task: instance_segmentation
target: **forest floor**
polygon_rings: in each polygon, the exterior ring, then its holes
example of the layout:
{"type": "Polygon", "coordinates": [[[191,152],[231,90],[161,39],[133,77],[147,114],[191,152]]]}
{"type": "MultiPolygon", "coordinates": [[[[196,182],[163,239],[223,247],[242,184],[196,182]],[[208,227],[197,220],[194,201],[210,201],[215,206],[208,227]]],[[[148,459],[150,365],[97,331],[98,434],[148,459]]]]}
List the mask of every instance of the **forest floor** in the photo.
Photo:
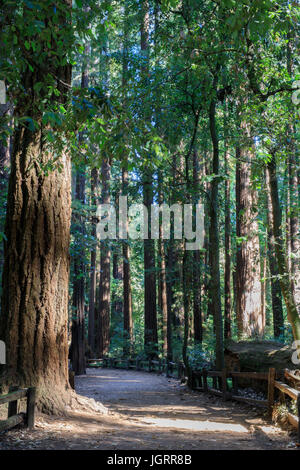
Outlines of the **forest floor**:
{"type": "Polygon", "coordinates": [[[153,373],[105,369],[87,369],[87,375],[76,377],[76,390],[78,394],[92,398],[104,404],[110,410],[107,415],[85,411],[76,411],[65,417],[37,415],[35,430],[30,431],[21,429],[0,434],[0,449],[62,449],[139,450],[143,449],[158,450],[221,450],[225,449],[240,450],[259,449],[263,450],[288,449],[293,447],[293,439],[284,431],[270,423],[263,411],[249,406],[229,401],[225,402],[216,397],[191,391],[177,380],[153,373]]]}

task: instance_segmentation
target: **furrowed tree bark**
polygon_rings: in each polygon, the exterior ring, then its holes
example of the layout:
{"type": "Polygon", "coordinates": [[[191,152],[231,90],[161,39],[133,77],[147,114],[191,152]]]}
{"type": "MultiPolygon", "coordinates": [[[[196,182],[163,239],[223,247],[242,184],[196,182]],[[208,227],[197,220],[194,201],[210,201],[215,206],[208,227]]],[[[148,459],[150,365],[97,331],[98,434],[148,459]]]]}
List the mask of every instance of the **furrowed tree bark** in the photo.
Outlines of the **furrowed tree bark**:
{"type": "Polygon", "coordinates": [[[244,335],[249,336],[261,336],[264,331],[264,325],[262,316],[261,299],[260,260],[260,251],[258,233],[258,225],[256,219],[256,191],[251,184],[251,163],[254,143],[251,137],[250,132],[249,125],[242,121],[241,127],[243,143],[236,148],[236,222],[237,247],[236,260],[236,305],[238,334],[241,338],[244,335]]]}
{"type": "MultiPolygon", "coordinates": [[[[0,203],[3,208],[6,202],[7,191],[8,185],[9,165],[10,161],[11,145],[10,146],[11,138],[6,136],[4,140],[0,139],[0,203]]],[[[10,111],[11,106],[8,102],[7,104],[0,104],[0,116],[1,118],[10,114],[11,110],[10,111]]],[[[2,273],[4,260],[4,256],[2,240],[2,236],[1,235],[0,250],[0,280],[2,273]]],[[[5,218],[3,213],[0,220],[0,232],[4,232],[4,228],[5,218]]]]}
{"type": "MultiPolygon", "coordinates": [[[[16,385],[22,387],[37,386],[37,402],[40,409],[47,412],[56,412],[63,411],[66,405],[70,403],[71,393],[68,380],[68,346],[67,335],[68,313],[69,251],[71,206],[70,190],[71,174],[70,157],[66,150],[59,155],[60,172],[56,169],[45,173],[42,168],[53,160],[53,154],[47,151],[43,126],[36,130],[19,124],[15,129],[7,203],[5,254],[3,277],[2,311],[0,325],[0,338],[5,341],[7,349],[7,364],[3,378],[7,385],[16,385]]],[[[50,55],[46,66],[56,82],[60,95],[52,99],[66,105],[71,79],[71,66],[67,64],[63,65],[57,60],[55,54],[58,40],[69,31],[70,19],[66,18],[72,4],[71,0],[66,0],[59,3],[65,7],[64,14],[60,13],[59,22],[56,26],[56,40],[52,35],[50,47],[54,54],[50,55]]],[[[26,66],[21,80],[27,95],[21,93],[15,109],[15,116],[28,116],[41,125],[41,115],[35,100],[34,84],[46,81],[44,65],[42,68],[37,56],[32,53],[33,71],[26,66]]],[[[24,8],[24,19],[30,22],[39,19],[40,12],[33,13],[24,8]]],[[[45,40],[39,37],[43,52],[48,47],[45,40]]],[[[52,14],[52,7],[45,5],[43,9],[49,9],[49,18],[52,14]]],[[[33,37],[22,37],[24,41],[33,37]]]]}

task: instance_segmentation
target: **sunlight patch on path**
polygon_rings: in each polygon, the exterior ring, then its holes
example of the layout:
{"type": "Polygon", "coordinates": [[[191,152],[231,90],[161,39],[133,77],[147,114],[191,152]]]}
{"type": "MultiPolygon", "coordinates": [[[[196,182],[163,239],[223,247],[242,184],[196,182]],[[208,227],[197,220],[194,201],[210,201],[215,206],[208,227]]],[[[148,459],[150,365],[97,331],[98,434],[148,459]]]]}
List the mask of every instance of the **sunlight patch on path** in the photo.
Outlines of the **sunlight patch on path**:
{"type": "Polygon", "coordinates": [[[227,423],[219,422],[203,421],[185,420],[175,419],[153,418],[143,418],[142,422],[148,424],[153,425],[158,427],[182,429],[198,431],[229,432],[244,433],[248,433],[248,429],[240,424],[227,423]]]}

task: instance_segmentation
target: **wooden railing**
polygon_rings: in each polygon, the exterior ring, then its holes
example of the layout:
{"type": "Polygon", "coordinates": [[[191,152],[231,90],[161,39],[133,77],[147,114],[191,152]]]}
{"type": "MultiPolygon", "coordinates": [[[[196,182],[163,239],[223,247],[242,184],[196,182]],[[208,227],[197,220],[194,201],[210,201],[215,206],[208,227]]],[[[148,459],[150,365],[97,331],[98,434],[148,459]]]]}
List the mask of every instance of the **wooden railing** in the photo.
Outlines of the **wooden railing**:
{"type": "Polygon", "coordinates": [[[290,424],[297,429],[298,437],[298,442],[300,443],[300,378],[285,368],[284,375],[284,379],[287,381],[292,382],[294,387],[289,386],[290,385],[274,379],[274,387],[280,391],[280,401],[284,401],[286,395],[290,397],[291,399],[296,401],[297,416],[296,416],[289,412],[287,413],[287,417],[290,424]],[[299,390],[295,388],[295,387],[299,388],[299,390]]]}
{"type": "MultiPolygon", "coordinates": [[[[278,389],[282,395],[288,395],[291,399],[296,401],[297,413],[297,417],[288,411],[288,419],[291,425],[297,429],[298,441],[300,444],[300,391],[281,381],[277,380],[279,375],[274,368],[270,368],[268,373],[262,372],[231,372],[224,369],[222,372],[216,371],[209,371],[205,370],[192,372],[192,389],[214,394],[220,396],[225,400],[229,399],[247,403],[257,406],[267,407],[271,417],[275,399],[275,390],[278,389]],[[261,400],[239,395],[238,390],[238,379],[264,380],[268,382],[268,393],[267,400],[261,400]],[[208,382],[208,377],[212,377],[213,387],[209,387],[208,382]],[[230,391],[228,385],[228,378],[233,382],[230,391]]],[[[291,380],[298,383],[300,389],[300,377],[299,377],[287,370],[284,370],[284,380],[291,380]]]]}
{"type": "Polygon", "coordinates": [[[30,429],[34,427],[35,405],[35,388],[18,389],[15,387],[13,387],[8,394],[0,396],[0,405],[8,404],[8,417],[5,421],[0,421],[0,432],[8,430],[22,423],[28,428],[30,429]],[[23,398],[27,398],[26,413],[18,413],[18,400],[23,398]]]}
{"type": "Polygon", "coordinates": [[[204,369],[200,371],[192,371],[191,385],[192,389],[221,396],[226,400],[231,399],[252,404],[254,405],[266,407],[268,406],[268,400],[260,400],[238,395],[238,380],[239,378],[259,380],[268,380],[268,373],[252,372],[231,372],[224,369],[223,371],[211,371],[204,369]],[[229,389],[228,382],[229,378],[232,382],[232,387],[229,389]],[[208,378],[212,378],[212,388],[209,384],[208,378]]]}

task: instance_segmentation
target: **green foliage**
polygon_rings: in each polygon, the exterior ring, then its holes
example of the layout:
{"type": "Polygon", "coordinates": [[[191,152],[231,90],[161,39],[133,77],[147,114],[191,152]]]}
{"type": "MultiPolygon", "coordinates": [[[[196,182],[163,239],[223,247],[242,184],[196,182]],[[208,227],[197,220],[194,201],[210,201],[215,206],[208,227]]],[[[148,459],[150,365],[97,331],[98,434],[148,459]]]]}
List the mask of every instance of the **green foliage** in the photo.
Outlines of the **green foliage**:
{"type": "Polygon", "coordinates": [[[213,369],[214,361],[214,352],[208,350],[204,351],[201,346],[196,344],[192,347],[190,347],[188,353],[189,363],[190,367],[194,370],[200,370],[204,368],[204,369],[211,370],[213,369]]]}
{"type": "MultiPolygon", "coordinates": [[[[112,159],[111,195],[115,203],[121,190],[121,174],[126,161],[130,179],[127,191],[131,202],[141,202],[145,169],[153,174],[152,189],[157,203],[159,185],[165,203],[185,203],[189,200],[204,202],[207,208],[210,202],[210,185],[217,181],[219,188],[219,225],[221,260],[220,270],[222,301],[224,305],[224,190],[226,181],[230,181],[231,241],[232,267],[238,248],[252,235],[236,237],[235,177],[236,147],[238,143],[245,144],[256,155],[251,164],[252,184],[260,195],[254,216],[258,219],[261,250],[266,242],[266,203],[263,197],[265,166],[275,152],[279,167],[278,176],[281,205],[286,206],[291,143],[287,136],[290,124],[296,127],[297,110],[291,99],[293,82],[297,79],[296,58],[292,57],[292,74],[288,72],[287,61],[288,34],[295,37],[299,8],[295,3],[272,0],[212,0],[183,2],[176,0],[164,0],[156,3],[157,11],[154,19],[154,1],[151,5],[150,49],[149,60],[140,52],[140,35],[141,3],[135,0],[122,2],[74,0],[72,15],[67,12],[63,1],[3,1],[0,10],[3,21],[0,40],[3,48],[0,60],[0,79],[5,79],[11,104],[22,103],[15,110],[12,127],[10,115],[1,116],[1,139],[6,145],[14,127],[27,128],[33,133],[43,132],[43,143],[51,158],[47,163],[32,162],[46,178],[53,170],[61,171],[61,157],[66,147],[71,152],[74,170],[82,169],[86,178],[85,203],[72,199],[73,218],[71,230],[71,258],[81,253],[87,304],[88,298],[90,251],[100,244],[92,233],[95,206],[91,201],[90,169],[100,168],[104,156],[112,159]],[[221,162],[219,171],[214,173],[211,167],[212,144],[210,138],[209,111],[212,100],[216,102],[216,125],[221,162]],[[63,88],[57,77],[57,70],[69,64],[73,66],[73,86],[64,90],[64,104],[61,100],[63,88]],[[242,142],[237,123],[243,119],[249,124],[255,142],[242,142]],[[198,188],[193,187],[193,151],[197,151],[201,168],[198,188]],[[82,88],[81,81],[83,68],[88,67],[90,85],[82,88]],[[225,171],[223,155],[229,150],[228,175],[225,171]],[[35,105],[34,116],[27,112],[33,101],[35,105]],[[85,233],[78,224],[78,219],[84,221],[85,233]],[[141,71],[147,64],[149,69],[145,77],[141,71]]],[[[215,339],[212,318],[208,309],[209,260],[205,257],[207,246],[201,255],[202,312],[204,321],[204,340],[202,346],[189,344],[189,360],[192,368],[211,367],[214,360],[215,339]]],[[[144,355],[144,298],[143,247],[140,242],[130,242],[134,330],[134,355],[144,355]]],[[[182,248],[175,244],[177,258],[172,267],[168,266],[168,275],[174,282],[172,313],[175,317],[172,342],[174,359],[181,359],[183,331],[182,310],[182,248]]],[[[126,344],[121,317],[112,304],[111,319],[111,354],[121,355],[126,344]]],[[[271,277],[267,276],[268,321],[265,337],[271,337],[273,324],[270,294],[271,277]]],[[[0,242],[4,237],[6,186],[1,195],[0,242]]],[[[121,283],[113,280],[111,286],[112,298],[122,298],[121,283]]],[[[161,321],[159,317],[159,351],[162,356],[161,321]]],[[[288,326],[283,333],[286,341],[292,339],[288,326]]],[[[291,213],[288,207],[284,214],[284,224],[291,213]]],[[[235,318],[233,313],[232,330],[236,338],[235,318]]],[[[158,345],[149,345],[151,353],[158,345]]],[[[121,247],[117,241],[111,248],[121,247]]],[[[294,45],[290,54],[297,54],[294,45]]],[[[70,280],[74,280],[73,265],[70,280]]],[[[230,287],[234,295],[233,281],[230,287]]]]}

